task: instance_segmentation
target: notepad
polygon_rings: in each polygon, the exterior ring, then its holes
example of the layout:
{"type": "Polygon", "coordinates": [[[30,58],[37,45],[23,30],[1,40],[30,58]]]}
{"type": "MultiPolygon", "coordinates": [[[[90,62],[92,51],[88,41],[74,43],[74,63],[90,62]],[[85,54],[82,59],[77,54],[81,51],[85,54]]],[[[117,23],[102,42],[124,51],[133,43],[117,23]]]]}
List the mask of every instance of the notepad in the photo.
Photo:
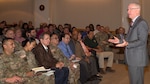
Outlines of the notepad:
{"type": "Polygon", "coordinates": [[[50,69],[46,69],[42,66],[43,67],[37,67],[32,69],[32,71],[36,72],[34,73],[41,72],[46,72],[52,70],[50,69]]]}

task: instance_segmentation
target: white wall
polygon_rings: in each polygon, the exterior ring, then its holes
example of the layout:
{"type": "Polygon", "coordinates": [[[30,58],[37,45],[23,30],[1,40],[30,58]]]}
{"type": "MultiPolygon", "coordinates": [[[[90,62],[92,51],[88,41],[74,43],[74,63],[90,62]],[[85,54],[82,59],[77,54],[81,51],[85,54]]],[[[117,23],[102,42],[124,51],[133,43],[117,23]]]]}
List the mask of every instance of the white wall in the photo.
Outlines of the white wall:
{"type": "Polygon", "coordinates": [[[142,3],[142,15],[144,19],[148,22],[150,28],[150,9],[149,8],[150,0],[143,0],[142,3]]]}
{"type": "Polygon", "coordinates": [[[118,28],[121,24],[121,1],[119,0],[55,0],[55,2],[53,12],[54,13],[53,17],[54,17],[52,22],[58,24],[70,23],[74,26],[75,26],[79,28],[83,28],[91,23],[95,24],[93,25],[100,24],[106,26],[108,26],[114,30],[114,29],[118,28]]]}
{"type": "Polygon", "coordinates": [[[50,5],[49,7],[50,3],[49,0],[34,0],[34,22],[35,26],[34,24],[35,28],[39,27],[41,23],[50,23],[50,5]],[[41,11],[40,12],[39,7],[41,4],[45,6],[45,10],[41,11]]]}
{"type": "Polygon", "coordinates": [[[0,21],[5,20],[9,23],[8,24],[15,22],[19,22],[17,21],[22,20],[26,22],[30,20],[33,21],[33,0],[0,0],[0,21]]]}
{"type": "Polygon", "coordinates": [[[83,28],[87,25],[91,23],[95,24],[93,25],[100,24],[106,26],[110,26],[111,30],[114,30],[120,26],[124,26],[127,30],[128,28],[128,23],[123,20],[127,15],[127,6],[129,2],[134,1],[141,1],[142,3],[142,15],[146,20],[150,26],[150,18],[149,14],[150,14],[149,6],[150,0],[0,0],[0,21],[5,20],[9,23],[18,22],[19,20],[28,21],[30,20],[34,22],[35,23],[35,27],[39,27],[39,24],[44,22],[49,23],[54,23],[59,24],[70,23],[74,26],[78,27],[79,28],[83,28]],[[40,4],[44,4],[45,6],[45,10],[43,11],[39,11],[39,6],[40,4]],[[123,14],[123,18],[122,16],[123,14]]]}

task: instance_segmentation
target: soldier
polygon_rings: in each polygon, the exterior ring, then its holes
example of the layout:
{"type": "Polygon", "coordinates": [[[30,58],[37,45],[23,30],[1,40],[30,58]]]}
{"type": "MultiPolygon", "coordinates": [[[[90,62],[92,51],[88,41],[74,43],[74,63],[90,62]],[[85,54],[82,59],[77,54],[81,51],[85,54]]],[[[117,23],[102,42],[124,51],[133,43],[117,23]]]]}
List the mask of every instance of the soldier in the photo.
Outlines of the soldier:
{"type": "Polygon", "coordinates": [[[78,84],[78,80],[80,75],[80,68],[78,63],[75,63],[75,64],[69,61],[66,56],[65,57],[63,53],[57,46],[59,42],[59,39],[57,35],[56,34],[52,34],[50,37],[52,38],[50,38],[51,40],[51,44],[50,45],[51,51],[54,57],[55,58],[60,61],[64,62],[65,66],[69,68],[69,83],[72,84],[78,84]],[[73,67],[73,65],[76,66],[78,67],[73,67]]]}
{"type": "Polygon", "coordinates": [[[35,53],[35,57],[38,63],[38,66],[43,66],[48,69],[51,68],[51,69],[55,69],[55,84],[67,84],[68,80],[68,77],[69,71],[67,67],[64,67],[64,63],[59,61],[60,60],[55,59],[53,56],[49,47],[50,43],[50,37],[48,33],[45,33],[41,34],[39,38],[40,38],[40,42],[33,50],[34,55],[35,53]]]}
{"type": "MultiPolygon", "coordinates": [[[[6,30],[4,34],[4,38],[10,38],[15,39],[15,37],[14,28],[10,28],[6,30]]],[[[22,47],[20,43],[18,41],[14,40],[15,46],[15,51],[17,51],[21,49],[22,49],[22,47]]]]}
{"type": "MultiPolygon", "coordinates": [[[[35,55],[30,51],[35,47],[36,43],[36,40],[33,38],[27,38],[26,40],[22,42],[22,45],[23,49],[19,51],[15,52],[16,55],[22,58],[27,59],[28,65],[31,71],[32,67],[33,68],[39,67],[38,66],[36,62],[35,57],[35,55]]],[[[33,83],[39,84],[43,84],[41,83],[48,84],[54,84],[54,75],[49,76],[51,77],[44,75],[39,75],[39,73],[37,77],[36,75],[33,80],[34,81],[36,81],[33,83]]]]}
{"type": "MultiPolygon", "coordinates": [[[[1,80],[0,81],[2,84],[11,83],[15,83],[13,84],[18,83],[20,83],[25,82],[25,78],[23,78],[23,76],[27,76],[26,72],[21,72],[23,69],[24,71],[28,70],[28,69],[23,61],[24,60],[19,60],[21,59],[13,54],[15,46],[14,41],[13,39],[9,38],[5,38],[2,42],[3,50],[4,52],[3,53],[0,57],[1,66],[0,67],[0,74],[1,72],[0,77],[1,80]],[[24,65],[24,68],[21,66],[24,65]]],[[[29,77],[29,73],[30,73],[29,71],[28,75],[29,77]]]]}
{"type": "Polygon", "coordinates": [[[105,31],[105,30],[104,26],[101,26],[98,33],[95,34],[95,37],[97,41],[99,46],[100,46],[103,51],[110,51],[113,50],[109,47],[112,46],[112,45],[113,44],[108,42],[109,36],[105,31]]]}
{"type": "MultiPolygon", "coordinates": [[[[17,83],[21,84],[19,83],[23,84],[21,83],[26,84],[40,84],[44,82],[39,82],[42,80],[43,80],[44,77],[39,76],[32,71],[31,70],[29,66],[26,58],[19,56],[18,55],[13,53],[14,51],[15,46],[14,41],[13,39],[9,38],[5,38],[2,43],[3,48],[4,52],[0,57],[1,57],[0,60],[1,64],[0,69],[0,74],[1,72],[0,76],[1,80],[0,81],[2,84],[11,83],[15,84],[15,83],[19,84],[17,83]]],[[[51,84],[49,83],[44,83],[46,84],[51,84]]],[[[46,81],[46,78],[45,79],[46,81]]]]}

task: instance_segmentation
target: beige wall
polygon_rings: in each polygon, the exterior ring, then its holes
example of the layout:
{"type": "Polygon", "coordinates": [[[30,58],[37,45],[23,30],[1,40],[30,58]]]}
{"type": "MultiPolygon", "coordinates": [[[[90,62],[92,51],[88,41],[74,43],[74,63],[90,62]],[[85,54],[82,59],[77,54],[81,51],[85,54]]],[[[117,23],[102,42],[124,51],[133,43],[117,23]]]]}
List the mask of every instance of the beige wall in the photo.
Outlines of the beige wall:
{"type": "Polygon", "coordinates": [[[143,0],[142,3],[143,3],[142,6],[142,15],[144,19],[148,22],[150,28],[150,9],[149,8],[150,0],[143,0]]]}
{"type": "MultiPolygon", "coordinates": [[[[121,0],[49,0],[50,4],[48,8],[45,10],[49,10],[49,14],[47,18],[46,16],[45,20],[48,20],[48,18],[50,23],[62,24],[66,23],[70,23],[74,26],[78,27],[79,28],[83,28],[87,25],[91,23],[95,24],[93,25],[100,24],[106,26],[110,26],[111,30],[114,30],[123,24],[120,22],[122,21],[121,10],[121,3],[122,5],[121,0]]],[[[34,0],[0,0],[0,21],[5,20],[9,23],[17,22],[20,20],[28,21],[30,20],[32,21],[36,20],[34,16],[36,8],[35,9],[35,4],[34,0]]],[[[150,0],[142,0],[142,15],[150,25],[150,19],[149,12],[150,14],[149,6],[150,0]]],[[[44,13],[43,16],[45,16],[44,13]]],[[[38,9],[38,6],[37,7],[38,9]]],[[[40,22],[40,19],[39,20],[40,22]]]]}
{"type": "Polygon", "coordinates": [[[118,28],[121,24],[121,1],[119,0],[56,0],[55,3],[53,19],[53,23],[62,24],[66,23],[70,23],[74,26],[81,28],[83,28],[91,23],[95,24],[93,25],[100,24],[106,26],[108,26],[113,29],[114,29],[118,28]]]}
{"type": "Polygon", "coordinates": [[[10,24],[10,23],[17,22],[20,20],[27,21],[31,20],[32,22],[33,20],[33,9],[34,11],[33,6],[33,0],[0,0],[0,21],[5,20],[10,24]]]}

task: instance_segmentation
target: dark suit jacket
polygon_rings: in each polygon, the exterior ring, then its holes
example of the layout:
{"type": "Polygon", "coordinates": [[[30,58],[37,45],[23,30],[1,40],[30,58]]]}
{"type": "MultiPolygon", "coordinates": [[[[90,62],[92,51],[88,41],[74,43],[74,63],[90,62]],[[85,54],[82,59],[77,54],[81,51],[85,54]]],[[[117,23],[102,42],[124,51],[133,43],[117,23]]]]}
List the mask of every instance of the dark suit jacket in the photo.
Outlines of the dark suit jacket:
{"type": "Polygon", "coordinates": [[[40,43],[33,49],[33,53],[35,54],[35,57],[38,63],[38,66],[44,66],[46,68],[54,68],[57,62],[58,62],[53,56],[51,53],[49,46],[48,49],[49,47],[48,52],[45,50],[41,43],[40,43]]]}
{"type": "Polygon", "coordinates": [[[133,25],[128,33],[126,37],[126,41],[129,43],[127,47],[126,45],[125,51],[126,59],[127,64],[131,66],[146,66],[148,64],[148,60],[147,47],[148,30],[149,29],[147,24],[145,20],[144,20],[139,16],[135,21],[133,25]]]}

